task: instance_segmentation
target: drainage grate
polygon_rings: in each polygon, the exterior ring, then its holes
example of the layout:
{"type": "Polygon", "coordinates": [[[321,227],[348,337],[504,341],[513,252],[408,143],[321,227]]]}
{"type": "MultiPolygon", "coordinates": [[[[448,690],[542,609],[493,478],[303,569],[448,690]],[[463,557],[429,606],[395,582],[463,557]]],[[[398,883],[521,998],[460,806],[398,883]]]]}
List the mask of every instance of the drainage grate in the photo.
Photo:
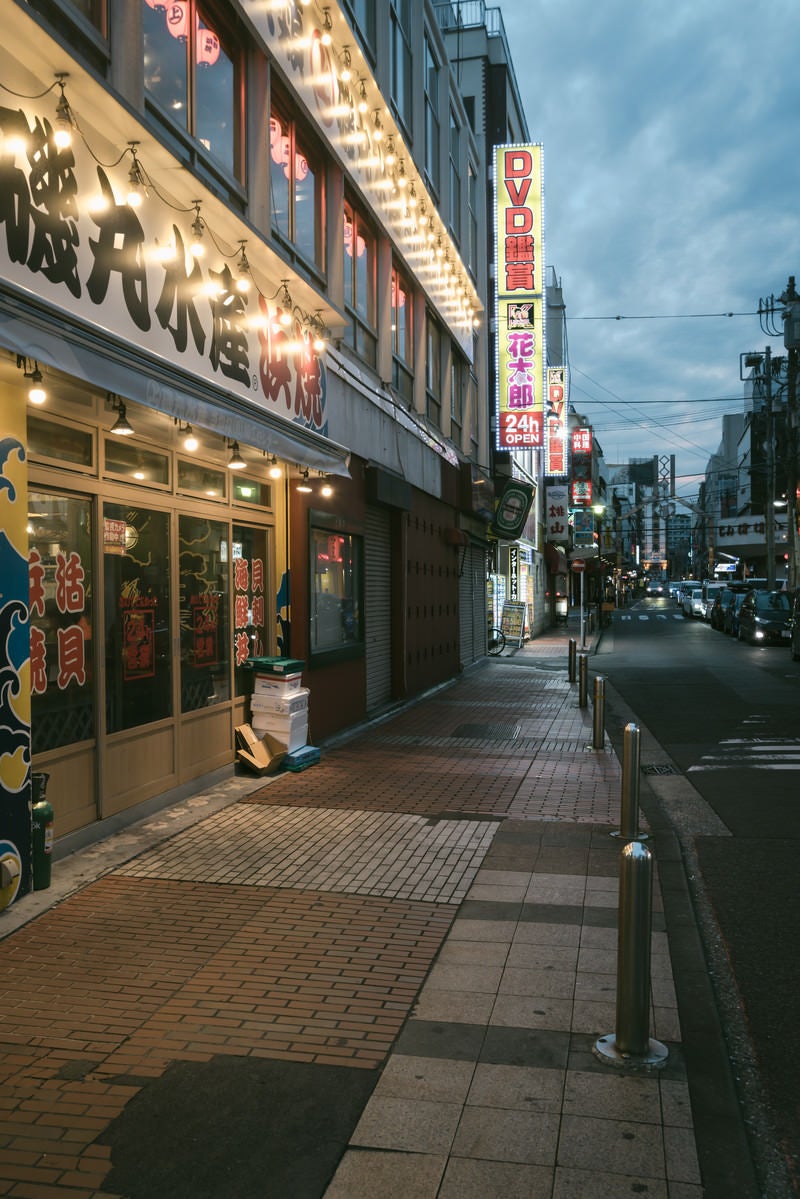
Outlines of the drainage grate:
{"type": "Polygon", "coordinates": [[[677,768],[669,764],[647,764],[641,766],[641,773],[648,775],[673,775],[681,773],[677,768]]]}
{"type": "Polygon", "coordinates": [[[452,734],[454,737],[487,740],[516,740],[520,735],[521,730],[519,725],[504,723],[489,724],[475,723],[465,723],[457,727],[452,734]]]}

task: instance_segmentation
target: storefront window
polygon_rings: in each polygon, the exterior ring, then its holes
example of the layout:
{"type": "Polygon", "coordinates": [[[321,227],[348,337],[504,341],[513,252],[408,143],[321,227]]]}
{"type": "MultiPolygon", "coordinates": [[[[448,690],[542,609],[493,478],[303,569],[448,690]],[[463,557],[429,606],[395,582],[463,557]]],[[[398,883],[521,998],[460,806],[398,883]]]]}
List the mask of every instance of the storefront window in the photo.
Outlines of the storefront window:
{"type": "Polygon", "coordinates": [[[326,528],[312,527],[310,531],[311,558],[310,645],[312,654],[355,649],[363,645],[363,626],[361,596],[363,583],[362,542],[360,537],[326,528]]]}
{"type": "Polygon", "coordinates": [[[95,737],[92,667],[93,587],[91,516],[90,500],[31,490],[28,497],[31,710],[32,718],[32,747],[34,754],[95,737]]]}
{"type": "Polygon", "coordinates": [[[118,504],[105,504],[103,511],[106,659],[107,731],[113,733],[169,717],[172,713],[171,692],[171,655],[169,555],[169,519],[166,513],[118,504]]]}
{"type": "Polygon", "coordinates": [[[249,694],[253,679],[245,664],[249,657],[261,657],[271,653],[267,619],[272,610],[267,572],[267,530],[234,525],[233,530],[234,633],[235,695],[249,694]]]}
{"type": "Polygon", "coordinates": [[[27,418],[27,431],[29,452],[32,458],[52,459],[60,462],[88,468],[92,466],[94,440],[91,432],[33,416],[29,414],[27,418]]]}
{"type": "Polygon", "coordinates": [[[224,471],[215,470],[200,463],[179,459],[177,465],[177,480],[179,492],[191,492],[212,499],[224,499],[226,495],[227,476],[224,471]]]}
{"type": "Polygon", "coordinates": [[[127,440],[109,436],[105,442],[105,472],[122,476],[131,481],[149,485],[166,487],[169,483],[169,458],[166,454],[156,453],[146,449],[142,445],[132,444],[127,440]]]}
{"type": "Polygon", "coordinates": [[[228,524],[204,519],[198,516],[179,516],[181,687],[181,709],[184,713],[230,700],[230,651],[228,607],[231,551],[228,524]]]}

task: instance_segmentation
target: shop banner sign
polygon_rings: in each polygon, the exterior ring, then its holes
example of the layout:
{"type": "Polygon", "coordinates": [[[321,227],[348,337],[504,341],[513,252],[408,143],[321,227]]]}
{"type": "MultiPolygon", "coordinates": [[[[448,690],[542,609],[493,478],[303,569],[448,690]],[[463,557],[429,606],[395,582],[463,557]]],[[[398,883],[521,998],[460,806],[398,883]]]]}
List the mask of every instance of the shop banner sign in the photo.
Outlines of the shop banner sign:
{"type": "Polygon", "coordinates": [[[189,210],[163,203],[154,191],[137,207],[129,197],[130,160],[126,154],[114,165],[101,165],[78,136],[66,149],[56,145],[52,123],[33,99],[18,109],[0,106],[0,194],[7,198],[0,234],[0,275],[60,311],[104,331],[226,391],[231,391],[271,414],[326,436],[326,379],[323,358],[314,351],[310,333],[295,310],[288,328],[281,323],[279,303],[255,290],[242,291],[232,265],[235,256],[220,251],[197,205],[189,210]],[[203,233],[204,257],[192,254],[192,231],[203,233]]]}

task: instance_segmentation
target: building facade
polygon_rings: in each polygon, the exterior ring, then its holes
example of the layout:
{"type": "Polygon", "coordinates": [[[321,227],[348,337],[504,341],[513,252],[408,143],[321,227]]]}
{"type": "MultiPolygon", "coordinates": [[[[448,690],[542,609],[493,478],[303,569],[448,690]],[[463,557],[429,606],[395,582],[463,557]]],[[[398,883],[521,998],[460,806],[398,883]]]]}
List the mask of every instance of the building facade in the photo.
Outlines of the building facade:
{"type": "Polygon", "coordinates": [[[488,526],[493,514],[488,375],[486,138],[477,135],[433,5],[402,0],[343,0],[338,4],[127,0],[1,0],[6,32],[0,54],[0,412],[3,424],[1,553],[5,691],[0,783],[4,838],[30,795],[30,771],[49,773],[59,838],[175,795],[234,762],[234,728],[248,718],[249,658],[277,655],[301,659],[310,696],[310,738],[319,740],[451,677],[485,652],[488,526]]]}

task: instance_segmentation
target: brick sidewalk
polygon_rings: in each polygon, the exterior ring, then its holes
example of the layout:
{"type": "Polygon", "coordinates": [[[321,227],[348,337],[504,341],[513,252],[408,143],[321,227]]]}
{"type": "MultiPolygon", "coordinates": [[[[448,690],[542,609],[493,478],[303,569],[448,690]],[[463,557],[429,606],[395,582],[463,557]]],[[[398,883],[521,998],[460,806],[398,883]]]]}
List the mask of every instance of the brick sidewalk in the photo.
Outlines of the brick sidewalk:
{"type": "MultiPolygon", "coordinates": [[[[566,677],[566,630],[466,672],[456,683],[324,750],[320,764],[302,773],[240,783],[234,801],[165,838],[164,821],[154,820],[151,842],[126,860],[114,861],[112,845],[96,856],[99,876],[0,941],[0,1194],[34,1199],[201,1195],[202,1165],[213,1168],[200,1134],[188,1158],[171,1163],[159,1122],[148,1126],[153,1145],[138,1145],[134,1116],[168,1094],[178,1127],[208,1070],[224,1065],[234,1089],[249,1061],[293,1073],[315,1094],[355,1070],[375,1093],[362,1095],[317,1179],[285,1190],[286,1199],[321,1199],[338,1160],[328,1199],[543,1195],[616,1194],[615,1185],[683,1199],[701,1196],[663,924],[654,933],[652,1030],[671,1047],[669,1070],[649,1079],[623,1079],[592,1056],[592,1039],[612,1030],[618,846],[607,836],[618,820],[619,766],[611,750],[590,751],[591,719],[566,677]],[[604,1137],[610,1146],[600,1177],[587,1161],[604,1137]],[[174,1096],[176,1069],[196,1080],[174,1096]],[[602,1176],[606,1190],[580,1190],[602,1176]],[[139,1161],[139,1174],[125,1174],[127,1160],[139,1161]]],[[[209,1136],[235,1144],[240,1133],[219,1103],[209,1110],[209,1136]]],[[[287,1144],[270,1145],[264,1168],[275,1176],[302,1152],[287,1134],[287,1144]]],[[[256,1195],[242,1176],[207,1192],[215,1198],[256,1195]]],[[[256,1142],[249,1163],[268,1151],[256,1142]]]]}

